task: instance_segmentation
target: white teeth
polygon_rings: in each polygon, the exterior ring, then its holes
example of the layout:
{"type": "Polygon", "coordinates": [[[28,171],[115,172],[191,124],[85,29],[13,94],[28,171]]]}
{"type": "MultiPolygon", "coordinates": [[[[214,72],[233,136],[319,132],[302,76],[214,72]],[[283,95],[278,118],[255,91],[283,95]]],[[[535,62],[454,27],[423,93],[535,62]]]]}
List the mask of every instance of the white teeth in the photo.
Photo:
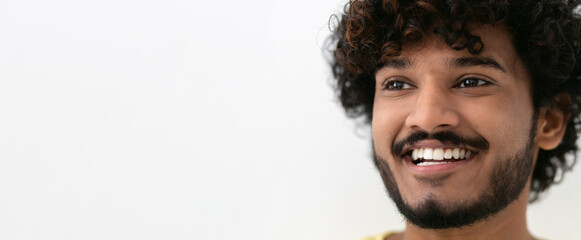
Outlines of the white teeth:
{"type": "Polygon", "coordinates": [[[430,148],[425,148],[423,152],[423,159],[429,160],[433,159],[433,150],[430,148]]]}
{"type": "Polygon", "coordinates": [[[441,161],[447,159],[465,159],[469,158],[473,153],[469,150],[457,148],[452,149],[436,148],[435,149],[431,148],[420,148],[412,150],[411,157],[414,161],[419,159],[430,160],[441,161]]]}
{"type": "Polygon", "coordinates": [[[446,149],[445,153],[444,154],[444,158],[449,159],[453,158],[452,157],[452,150],[450,149],[446,149]]]}
{"type": "Polygon", "coordinates": [[[434,149],[433,154],[433,160],[443,160],[444,158],[444,150],[442,149],[434,149]]]}
{"type": "Polygon", "coordinates": [[[454,159],[458,159],[459,157],[459,151],[461,151],[457,148],[455,148],[452,153],[454,159]]]}
{"type": "Polygon", "coordinates": [[[452,162],[447,162],[441,161],[443,162],[422,162],[417,164],[417,166],[427,166],[434,165],[443,164],[450,163],[452,162]]]}

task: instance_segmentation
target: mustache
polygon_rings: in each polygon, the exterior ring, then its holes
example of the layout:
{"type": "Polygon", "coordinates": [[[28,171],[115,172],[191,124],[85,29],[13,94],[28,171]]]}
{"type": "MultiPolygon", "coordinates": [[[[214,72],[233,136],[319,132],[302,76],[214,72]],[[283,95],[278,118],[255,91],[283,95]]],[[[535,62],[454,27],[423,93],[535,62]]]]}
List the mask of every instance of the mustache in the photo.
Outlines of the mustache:
{"type": "Polygon", "coordinates": [[[477,135],[473,137],[462,136],[450,131],[446,131],[430,134],[424,131],[417,131],[412,133],[403,139],[395,142],[392,146],[392,153],[396,156],[400,156],[404,154],[403,149],[404,151],[405,146],[411,146],[415,145],[418,141],[425,140],[437,140],[443,143],[450,144],[457,146],[469,146],[478,150],[485,151],[489,150],[489,142],[485,138],[480,135],[477,135]]]}

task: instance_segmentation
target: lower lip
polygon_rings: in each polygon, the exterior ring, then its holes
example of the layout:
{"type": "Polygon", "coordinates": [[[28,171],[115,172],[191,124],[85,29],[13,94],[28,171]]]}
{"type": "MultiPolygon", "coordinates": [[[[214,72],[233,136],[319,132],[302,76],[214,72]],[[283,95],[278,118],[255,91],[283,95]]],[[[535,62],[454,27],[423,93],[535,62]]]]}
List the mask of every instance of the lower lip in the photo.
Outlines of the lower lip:
{"type": "MultiPolygon", "coordinates": [[[[456,168],[460,167],[469,163],[477,156],[479,156],[477,154],[473,154],[470,158],[459,161],[455,161],[453,162],[434,165],[423,166],[419,166],[412,163],[411,158],[406,158],[406,162],[408,166],[412,171],[413,172],[421,174],[432,174],[446,172],[450,171],[456,168]]],[[[447,160],[443,160],[441,161],[445,161],[447,160]]]]}

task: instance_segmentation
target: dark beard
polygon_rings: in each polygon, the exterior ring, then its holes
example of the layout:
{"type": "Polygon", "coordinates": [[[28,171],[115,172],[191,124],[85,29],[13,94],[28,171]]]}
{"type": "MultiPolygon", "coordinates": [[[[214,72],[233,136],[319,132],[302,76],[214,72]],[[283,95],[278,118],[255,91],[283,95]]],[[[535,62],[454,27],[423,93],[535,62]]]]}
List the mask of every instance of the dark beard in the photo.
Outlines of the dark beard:
{"type": "MultiPolygon", "coordinates": [[[[505,208],[512,202],[517,199],[525,187],[531,172],[533,165],[534,138],[536,134],[536,116],[532,122],[529,139],[527,145],[513,156],[508,156],[497,160],[490,177],[490,181],[488,191],[484,192],[475,200],[465,204],[459,203],[455,203],[446,208],[433,196],[429,196],[416,207],[410,206],[403,200],[391,170],[385,160],[376,155],[374,150],[374,161],[381,175],[389,195],[396,205],[401,214],[410,222],[422,228],[433,229],[460,228],[488,218],[505,208]]],[[[447,135],[454,135],[452,132],[447,135]]]]}

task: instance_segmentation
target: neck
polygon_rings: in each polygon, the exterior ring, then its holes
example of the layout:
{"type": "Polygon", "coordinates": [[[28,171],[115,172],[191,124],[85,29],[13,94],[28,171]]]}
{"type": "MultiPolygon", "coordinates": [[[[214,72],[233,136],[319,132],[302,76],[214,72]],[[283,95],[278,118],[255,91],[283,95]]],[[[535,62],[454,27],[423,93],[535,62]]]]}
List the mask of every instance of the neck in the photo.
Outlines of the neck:
{"type": "Polygon", "coordinates": [[[529,191],[529,184],[527,184],[517,200],[514,201],[504,209],[487,219],[476,223],[472,225],[459,228],[441,229],[436,230],[430,229],[423,229],[406,221],[406,231],[401,235],[401,239],[406,240],[437,239],[445,239],[449,240],[460,239],[471,239],[478,240],[482,239],[517,240],[530,240],[534,239],[527,229],[526,213],[529,191]]]}

